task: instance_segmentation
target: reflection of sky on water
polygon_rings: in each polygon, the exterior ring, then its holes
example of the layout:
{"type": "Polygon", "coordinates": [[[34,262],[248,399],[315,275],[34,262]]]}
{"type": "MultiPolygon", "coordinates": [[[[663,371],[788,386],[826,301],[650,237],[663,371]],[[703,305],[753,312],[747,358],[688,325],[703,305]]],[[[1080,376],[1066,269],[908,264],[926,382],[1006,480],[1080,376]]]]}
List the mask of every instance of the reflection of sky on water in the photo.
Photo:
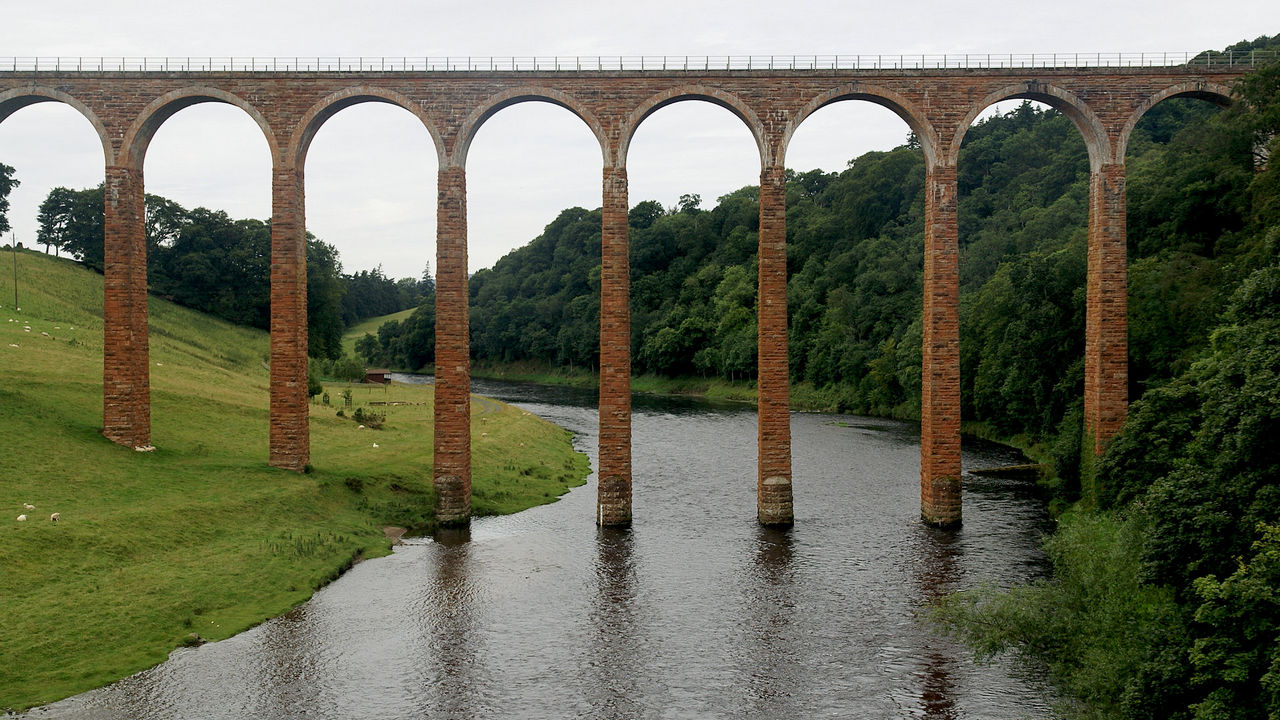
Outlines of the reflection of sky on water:
{"type": "MultiPolygon", "coordinates": [[[[634,405],[634,526],[629,530],[600,530],[593,525],[594,481],[551,504],[508,517],[477,519],[467,533],[410,540],[390,557],[360,564],[297,610],[224,642],[176,653],[168,663],[105,689],[52,706],[38,717],[113,720],[127,718],[709,717],[1022,718],[1049,714],[1040,694],[999,665],[976,667],[964,650],[920,619],[921,608],[940,594],[982,582],[1011,583],[1042,573],[1037,543],[1046,519],[1039,503],[1022,483],[965,479],[965,525],[955,533],[932,530],[919,524],[917,428],[877,419],[798,414],[792,416],[797,525],[786,532],[759,527],[755,520],[755,414],[748,407],[716,412],[694,401],[661,402],[650,397],[634,405]]],[[[576,431],[582,450],[594,454],[594,393],[477,382],[477,390],[526,408],[576,431]]],[[[965,449],[965,467],[1011,462],[1004,448],[974,444],[965,449]]]]}

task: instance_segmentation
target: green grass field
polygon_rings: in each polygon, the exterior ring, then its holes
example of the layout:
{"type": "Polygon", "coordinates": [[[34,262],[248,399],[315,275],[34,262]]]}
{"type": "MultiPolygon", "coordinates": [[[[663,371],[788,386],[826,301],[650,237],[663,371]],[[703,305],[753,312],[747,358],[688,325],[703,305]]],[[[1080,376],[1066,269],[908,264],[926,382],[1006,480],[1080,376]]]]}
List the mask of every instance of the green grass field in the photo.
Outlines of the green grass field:
{"type": "Polygon", "coordinates": [[[377,335],[378,329],[382,324],[391,321],[402,321],[411,315],[417,308],[410,308],[398,312],[366,319],[347,329],[343,336],[342,345],[344,354],[358,357],[354,347],[357,340],[367,334],[377,335]]]}
{"type": "MultiPolygon", "coordinates": [[[[387,413],[383,430],[363,429],[332,406],[311,405],[311,473],[292,473],[267,467],[268,336],[152,299],[150,312],[153,453],[116,446],[102,437],[102,277],[69,262],[30,252],[18,253],[19,309],[14,307],[12,254],[0,254],[0,619],[0,708],[24,709],[102,685],[157,663],[184,642],[222,639],[287,610],[359,559],[388,553],[384,525],[426,530],[433,521],[431,391],[428,386],[353,387],[353,408],[387,413]]],[[[473,504],[476,514],[508,513],[553,500],[587,475],[587,458],[572,451],[569,433],[509,406],[473,403],[473,504]]],[[[345,386],[325,387],[335,404],[345,386]]]]}

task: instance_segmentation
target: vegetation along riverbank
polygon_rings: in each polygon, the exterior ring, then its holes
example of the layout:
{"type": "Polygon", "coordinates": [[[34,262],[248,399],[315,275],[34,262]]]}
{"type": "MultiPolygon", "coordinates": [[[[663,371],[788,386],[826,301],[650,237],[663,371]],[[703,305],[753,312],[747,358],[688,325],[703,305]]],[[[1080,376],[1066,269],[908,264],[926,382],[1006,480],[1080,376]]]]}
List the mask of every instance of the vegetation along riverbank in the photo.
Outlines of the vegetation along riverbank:
{"type": "MultiPolygon", "coordinates": [[[[1085,462],[1073,475],[1079,485],[1059,485],[1059,496],[1078,498],[1046,545],[1054,572],[1050,580],[1006,591],[983,589],[952,596],[940,609],[940,617],[983,656],[1010,651],[1046,669],[1061,692],[1064,713],[1070,717],[1244,720],[1280,718],[1280,453],[1275,439],[1280,436],[1280,162],[1280,64],[1273,63],[1247,75],[1237,88],[1231,108],[1175,133],[1181,152],[1134,161],[1132,175],[1154,174],[1167,180],[1153,189],[1164,218],[1156,227],[1133,233],[1134,209],[1130,209],[1130,248],[1164,244],[1166,250],[1131,267],[1130,318],[1143,322],[1131,331],[1131,364],[1171,362],[1167,376],[1155,378],[1130,407],[1126,423],[1097,462],[1085,462]],[[1188,341],[1184,349],[1152,355],[1156,344],[1181,335],[1188,341]],[[1158,286],[1145,286],[1155,263],[1169,263],[1158,286]]],[[[1080,438],[1064,432],[1053,450],[1060,457],[1070,457],[1080,438]]],[[[1258,44],[1277,46],[1275,39],[1261,38],[1258,44]]]]}
{"type": "MultiPolygon", "coordinates": [[[[1280,338],[1277,334],[1280,278],[1280,66],[1272,62],[1247,74],[1220,107],[1193,94],[1160,101],[1144,113],[1125,141],[1129,421],[1101,459],[1096,458],[1083,412],[1091,166],[1082,134],[1066,114],[1029,104],[981,120],[967,131],[957,157],[961,408],[967,431],[1016,444],[1052,465],[1047,494],[1062,530],[1047,544],[1055,577],[1029,589],[961,595],[943,613],[952,628],[984,653],[1011,651],[1047,669],[1063,694],[1065,715],[1092,718],[1280,718],[1280,409],[1280,338]]],[[[926,158],[911,135],[899,148],[860,155],[839,173],[787,171],[787,307],[792,407],[905,418],[919,417],[926,158]]],[[[631,356],[636,388],[708,392],[724,383],[746,389],[756,373],[758,188],[744,186],[704,208],[700,197],[685,194],[673,208],[643,199],[629,210],[631,356]]],[[[470,278],[471,349],[478,372],[518,376],[523,366],[543,373],[539,381],[581,382],[598,364],[601,209],[566,208],[541,235],[470,278]]],[[[372,362],[411,369],[430,364],[434,305],[429,303],[354,344],[372,362]]],[[[1263,36],[1225,49],[1237,53],[1280,48],[1280,39],[1263,36]]]]}
{"type": "MultiPolygon", "coordinates": [[[[69,260],[18,252],[19,310],[13,303],[10,280],[0,291],[0,510],[0,708],[24,709],[104,684],[160,662],[177,645],[227,637],[297,605],[355,561],[389,552],[384,525],[428,529],[433,513],[431,387],[355,388],[345,409],[344,385],[325,384],[331,405],[311,405],[312,472],[299,474],[267,468],[267,335],[153,299],[150,308],[153,450],[141,452],[115,446],[101,436],[102,277],[69,260]],[[386,414],[382,429],[360,428],[352,414],[386,414]]],[[[573,451],[567,432],[509,406],[486,402],[474,412],[474,507],[477,514],[507,513],[550,501],[586,478],[587,458],[573,451]],[[518,458],[508,449],[523,443],[518,458]]],[[[13,278],[13,253],[0,254],[0,276],[13,278]]]]}

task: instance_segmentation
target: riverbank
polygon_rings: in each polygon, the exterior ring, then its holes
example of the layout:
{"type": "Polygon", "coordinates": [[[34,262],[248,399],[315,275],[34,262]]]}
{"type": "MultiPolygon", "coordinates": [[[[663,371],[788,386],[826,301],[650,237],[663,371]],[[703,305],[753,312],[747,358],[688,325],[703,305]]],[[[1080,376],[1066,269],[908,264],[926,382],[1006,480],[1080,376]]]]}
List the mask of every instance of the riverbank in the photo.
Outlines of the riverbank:
{"type": "MultiPolygon", "coordinates": [[[[331,405],[311,405],[311,471],[303,475],[267,467],[268,335],[217,321],[155,299],[150,304],[152,450],[141,452],[113,445],[102,437],[102,277],[67,261],[28,252],[18,254],[21,310],[0,302],[0,485],[0,618],[0,709],[24,709],[102,685],[162,661],[175,647],[226,638],[298,605],[356,561],[390,552],[384,526],[429,529],[435,502],[431,484],[433,395],[430,387],[354,386],[351,408],[345,407],[341,386],[327,386],[331,405]],[[387,414],[380,431],[351,418],[356,410],[387,414]]],[[[586,478],[587,458],[573,451],[569,433],[508,405],[477,402],[473,416],[473,506],[476,514],[504,514],[551,501],[586,478]],[[518,463],[509,449],[521,445],[518,463]]],[[[0,261],[2,274],[12,278],[12,266],[0,261]]]]}
{"type": "MultiPolygon", "coordinates": [[[[670,378],[651,375],[633,376],[631,383],[633,392],[649,394],[699,398],[715,402],[738,402],[754,404],[758,401],[756,387],[753,381],[732,381],[716,378],[670,378]]],[[[476,363],[472,364],[471,375],[475,378],[533,383],[544,385],[593,389],[598,386],[598,373],[580,368],[559,368],[529,363],[476,363]]],[[[839,388],[816,388],[807,382],[791,386],[790,405],[792,410],[802,412],[859,414],[911,422],[919,422],[919,407],[912,404],[889,408],[851,410],[846,407],[839,388]]],[[[1025,435],[1009,436],[999,433],[986,423],[963,421],[961,430],[964,436],[995,442],[1018,449],[1039,465],[1051,464],[1049,449],[1043,441],[1025,435]]]]}
{"type": "MultiPolygon", "coordinates": [[[[695,397],[715,402],[732,402],[755,403],[757,396],[754,382],[692,377],[672,378],[650,375],[632,376],[631,387],[633,392],[659,395],[695,397]]],[[[470,371],[473,378],[532,383],[549,386],[594,389],[598,387],[598,373],[584,368],[561,368],[529,363],[493,363],[474,362],[470,371]]]]}

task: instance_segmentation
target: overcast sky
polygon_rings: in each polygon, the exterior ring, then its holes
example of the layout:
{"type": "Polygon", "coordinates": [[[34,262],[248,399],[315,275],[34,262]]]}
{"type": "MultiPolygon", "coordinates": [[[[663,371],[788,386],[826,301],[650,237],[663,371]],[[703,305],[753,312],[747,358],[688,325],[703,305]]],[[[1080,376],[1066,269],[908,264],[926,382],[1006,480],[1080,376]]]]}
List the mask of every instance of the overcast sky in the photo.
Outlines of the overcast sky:
{"type": "MultiPolygon", "coordinates": [[[[581,2],[568,0],[461,2],[272,2],[236,0],[156,3],[64,0],[53,4],[29,3],[5,11],[0,30],[0,56],[335,56],[690,55],[1151,52],[1197,52],[1280,31],[1280,4],[1272,0],[1023,1],[886,3],[851,0],[581,2]]],[[[321,129],[309,151],[306,168],[307,229],[338,248],[348,273],[380,266],[391,277],[417,276],[435,257],[436,153],[424,128],[404,110],[386,104],[365,104],[341,111],[321,129]]],[[[470,264],[475,271],[531,240],[564,208],[600,206],[601,160],[598,145],[586,126],[565,109],[543,103],[525,103],[503,110],[482,127],[470,151],[467,168],[470,264]]],[[[146,190],[185,205],[224,209],[234,217],[270,217],[270,163],[265,141],[256,125],[236,107],[208,103],[182,110],[158,130],[145,161],[146,190]]],[[[628,157],[631,203],[651,199],[672,207],[682,193],[698,193],[709,207],[718,196],[758,181],[759,155],[746,127],[726,110],[703,102],[686,102],[661,109],[639,127],[628,157]]],[[[44,103],[22,109],[0,124],[0,161],[15,167],[22,185],[11,194],[10,220],[18,241],[34,245],[36,208],[52,186],[92,187],[103,180],[102,149],[88,122],[65,105],[44,103]]],[[[801,126],[787,152],[788,167],[837,171],[859,153],[901,145],[909,129],[894,114],[870,103],[846,102],[822,109],[801,126]]]]}

